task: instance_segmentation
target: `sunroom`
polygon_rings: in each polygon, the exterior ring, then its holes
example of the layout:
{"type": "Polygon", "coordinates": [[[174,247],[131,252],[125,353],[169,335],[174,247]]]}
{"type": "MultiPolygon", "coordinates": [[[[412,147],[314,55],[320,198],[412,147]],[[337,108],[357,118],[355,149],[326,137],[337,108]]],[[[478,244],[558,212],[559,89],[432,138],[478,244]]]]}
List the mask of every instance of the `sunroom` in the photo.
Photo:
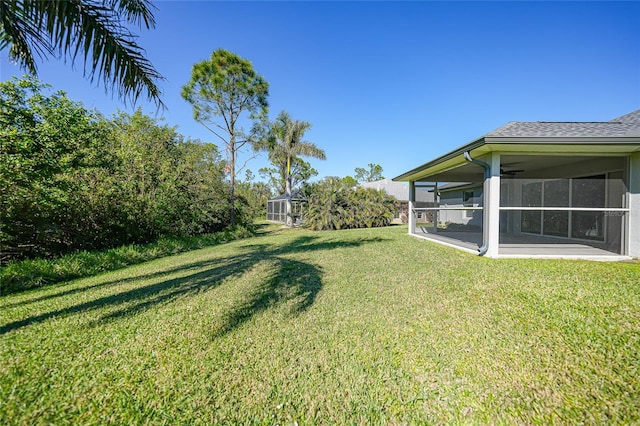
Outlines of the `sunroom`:
{"type": "MultiPolygon", "coordinates": [[[[266,218],[268,221],[286,224],[287,222],[287,195],[284,194],[277,197],[269,199],[267,202],[267,209],[266,218]]],[[[292,224],[295,226],[300,224],[303,220],[304,213],[308,202],[306,198],[299,194],[293,194],[291,198],[291,206],[292,224]]]]}
{"type": "Polygon", "coordinates": [[[395,180],[409,182],[409,234],[489,257],[550,257],[613,260],[640,256],[640,110],[609,122],[595,123],[532,123],[512,122],[454,151],[399,176],[395,180]],[[415,203],[422,191],[434,194],[434,207],[422,207],[415,203]],[[430,217],[429,221],[422,221],[417,218],[430,217]]]}

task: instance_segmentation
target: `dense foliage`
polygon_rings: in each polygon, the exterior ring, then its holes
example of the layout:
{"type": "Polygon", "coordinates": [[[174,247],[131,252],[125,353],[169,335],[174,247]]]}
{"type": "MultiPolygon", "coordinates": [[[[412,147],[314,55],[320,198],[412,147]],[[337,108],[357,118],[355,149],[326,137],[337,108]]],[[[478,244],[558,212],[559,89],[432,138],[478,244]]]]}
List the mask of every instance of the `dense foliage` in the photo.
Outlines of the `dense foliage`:
{"type": "Polygon", "coordinates": [[[131,115],[120,113],[108,119],[67,98],[63,92],[44,94],[46,86],[30,78],[0,83],[0,190],[1,194],[0,239],[3,261],[19,257],[52,256],[80,249],[96,249],[124,244],[149,242],[162,236],[195,235],[221,230],[229,224],[228,187],[225,178],[223,162],[215,145],[186,140],[172,128],[138,112],[131,115]]]}
{"type": "Polygon", "coordinates": [[[246,177],[244,181],[236,181],[236,195],[241,202],[238,205],[243,216],[249,219],[264,219],[266,214],[266,207],[267,201],[271,198],[273,194],[268,184],[261,182],[254,182],[253,179],[254,176],[251,170],[246,170],[246,177]]]}
{"type": "Polygon", "coordinates": [[[333,179],[327,179],[312,186],[309,192],[309,205],[304,225],[314,230],[328,230],[377,227],[389,225],[394,217],[395,207],[394,208],[395,199],[384,192],[369,188],[353,187],[347,186],[343,180],[333,179]]]}

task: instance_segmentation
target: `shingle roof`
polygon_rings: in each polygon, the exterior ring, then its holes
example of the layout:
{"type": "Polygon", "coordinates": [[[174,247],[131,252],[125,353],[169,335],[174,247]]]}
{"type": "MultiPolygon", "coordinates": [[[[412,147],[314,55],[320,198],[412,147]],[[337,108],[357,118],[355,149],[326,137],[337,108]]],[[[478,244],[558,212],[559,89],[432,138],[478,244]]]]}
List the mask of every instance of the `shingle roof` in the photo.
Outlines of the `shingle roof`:
{"type": "Polygon", "coordinates": [[[640,109],[608,122],[510,122],[503,126],[488,133],[483,137],[613,137],[640,136],[640,109]]]}
{"type": "Polygon", "coordinates": [[[612,120],[610,121],[613,122],[626,123],[638,125],[640,128],[640,110],[636,110],[636,111],[629,113],[619,117],[612,120]]]}
{"type": "Polygon", "coordinates": [[[529,144],[537,142],[541,144],[573,144],[577,146],[584,144],[601,145],[599,146],[626,144],[637,147],[640,136],[640,109],[606,122],[510,122],[469,143],[394,178],[395,181],[408,181],[421,175],[428,169],[444,162],[461,157],[464,152],[470,151],[487,144],[529,144]]]}

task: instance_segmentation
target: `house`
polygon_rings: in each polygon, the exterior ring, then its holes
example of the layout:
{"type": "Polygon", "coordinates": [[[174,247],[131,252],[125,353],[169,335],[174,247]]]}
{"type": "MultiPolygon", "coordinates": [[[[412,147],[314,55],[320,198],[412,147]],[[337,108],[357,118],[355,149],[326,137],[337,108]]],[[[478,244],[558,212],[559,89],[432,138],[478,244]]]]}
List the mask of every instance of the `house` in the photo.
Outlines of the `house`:
{"type": "Polygon", "coordinates": [[[640,109],[607,122],[511,122],[459,148],[404,173],[392,180],[409,183],[409,234],[489,257],[552,257],[609,260],[640,257],[640,109]],[[416,202],[416,194],[423,191],[434,193],[434,207],[423,207],[416,202]],[[416,218],[430,212],[436,220],[421,225],[416,218]]]}
{"type": "MultiPolygon", "coordinates": [[[[407,223],[409,207],[409,188],[407,184],[396,182],[390,179],[377,180],[377,181],[363,183],[358,186],[365,188],[370,188],[382,191],[398,200],[398,202],[394,222],[399,223],[407,223]]],[[[421,207],[433,207],[433,193],[423,192],[418,192],[416,195],[415,204],[421,207]]],[[[417,220],[423,220],[423,216],[421,213],[417,220]]]]}
{"type": "MultiPolygon", "coordinates": [[[[482,186],[480,183],[468,182],[455,183],[448,183],[438,187],[439,205],[446,207],[477,207],[481,205],[482,197],[482,186]]],[[[459,224],[469,226],[475,225],[482,227],[482,216],[479,214],[474,214],[474,210],[467,210],[460,209],[456,210],[450,210],[440,211],[437,216],[439,225],[444,226],[448,224],[459,224]]]]}

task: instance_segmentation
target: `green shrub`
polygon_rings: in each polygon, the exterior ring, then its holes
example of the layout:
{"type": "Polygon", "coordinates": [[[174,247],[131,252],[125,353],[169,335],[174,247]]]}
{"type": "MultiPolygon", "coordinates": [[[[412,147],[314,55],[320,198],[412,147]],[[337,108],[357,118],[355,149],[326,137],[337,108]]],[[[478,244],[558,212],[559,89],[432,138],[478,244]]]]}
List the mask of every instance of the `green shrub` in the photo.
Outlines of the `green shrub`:
{"type": "MultiPolygon", "coordinates": [[[[224,162],[215,144],[188,140],[173,127],[163,124],[160,119],[147,116],[139,110],[132,114],[120,112],[110,119],[71,100],[62,92],[49,93],[48,87],[33,78],[15,79],[0,83],[0,235],[0,263],[29,258],[55,258],[65,254],[86,250],[91,251],[131,244],[145,244],[164,237],[208,234],[221,231],[230,223],[229,186],[225,179],[224,162]]],[[[239,208],[236,224],[254,219],[239,208]]]]}
{"type": "Polygon", "coordinates": [[[368,188],[348,188],[339,181],[333,180],[327,180],[313,189],[310,195],[308,211],[305,220],[305,226],[314,230],[329,230],[378,227],[389,225],[394,217],[395,205],[395,199],[383,192],[368,188]]]}

